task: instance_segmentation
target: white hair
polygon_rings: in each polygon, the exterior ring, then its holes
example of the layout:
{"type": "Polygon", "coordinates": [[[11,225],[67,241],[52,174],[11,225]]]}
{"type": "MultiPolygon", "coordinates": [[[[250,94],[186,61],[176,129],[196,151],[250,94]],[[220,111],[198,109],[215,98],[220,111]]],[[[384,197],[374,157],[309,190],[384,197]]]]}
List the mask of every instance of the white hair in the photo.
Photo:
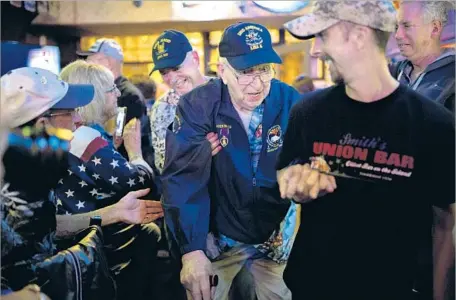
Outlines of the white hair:
{"type": "Polygon", "coordinates": [[[219,63],[223,64],[227,64],[231,66],[228,61],[225,57],[219,57],[219,63]]]}
{"type": "Polygon", "coordinates": [[[186,56],[184,60],[181,64],[182,64],[187,60],[191,59],[193,56],[193,52],[196,50],[191,49],[193,50],[188,51],[186,54],[186,56]]]}
{"type": "Polygon", "coordinates": [[[435,21],[441,21],[443,26],[447,25],[449,12],[453,7],[454,9],[453,4],[447,1],[421,1],[422,8],[422,12],[423,18],[425,23],[429,23],[435,21]]]}
{"type": "Polygon", "coordinates": [[[106,91],[112,88],[114,77],[111,71],[106,68],[106,67],[81,60],[77,60],[67,66],[61,71],[60,76],[62,80],[72,84],[93,84],[95,91],[94,100],[89,104],[83,107],[77,109],[83,120],[86,124],[97,124],[102,125],[106,122],[108,117],[105,110],[107,99],[106,91]]]}

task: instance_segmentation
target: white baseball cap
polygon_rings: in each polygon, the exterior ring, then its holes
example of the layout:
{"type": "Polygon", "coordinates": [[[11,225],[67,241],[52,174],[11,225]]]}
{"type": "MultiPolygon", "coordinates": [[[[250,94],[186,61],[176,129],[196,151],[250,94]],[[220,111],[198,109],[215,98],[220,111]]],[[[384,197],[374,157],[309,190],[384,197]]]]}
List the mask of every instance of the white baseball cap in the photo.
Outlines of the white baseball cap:
{"type": "Polygon", "coordinates": [[[29,67],[24,67],[10,71],[1,77],[1,83],[0,116],[4,125],[13,128],[20,126],[38,117],[50,109],[73,109],[87,105],[94,99],[94,89],[93,85],[83,84],[69,84],[59,79],[57,75],[47,70],[29,67]]]}

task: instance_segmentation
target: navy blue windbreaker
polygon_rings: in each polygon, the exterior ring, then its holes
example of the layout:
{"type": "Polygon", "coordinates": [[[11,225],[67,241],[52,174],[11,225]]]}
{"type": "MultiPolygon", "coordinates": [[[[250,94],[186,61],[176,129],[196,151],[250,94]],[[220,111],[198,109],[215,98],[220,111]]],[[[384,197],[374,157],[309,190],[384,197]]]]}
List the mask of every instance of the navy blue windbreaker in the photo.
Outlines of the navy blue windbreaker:
{"type": "Polygon", "coordinates": [[[182,97],[178,105],[172,131],[168,130],[166,140],[166,154],[164,170],[162,175],[163,193],[163,206],[165,210],[165,218],[171,232],[180,247],[182,253],[206,249],[206,239],[209,231],[223,234],[237,241],[249,244],[259,244],[267,240],[283,219],[291,203],[280,198],[276,177],[275,165],[277,156],[282,146],[283,136],[286,129],[291,108],[301,97],[295,89],[277,80],[271,81],[271,90],[265,101],[262,129],[263,143],[257,171],[253,176],[248,137],[241,120],[230,100],[227,86],[222,83],[220,79],[212,79],[206,84],[195,89],[182,97]],[[205,136],[210,132],[216,132],[223,148],[213,159],[211,156],[211,147],[205,136]]]}

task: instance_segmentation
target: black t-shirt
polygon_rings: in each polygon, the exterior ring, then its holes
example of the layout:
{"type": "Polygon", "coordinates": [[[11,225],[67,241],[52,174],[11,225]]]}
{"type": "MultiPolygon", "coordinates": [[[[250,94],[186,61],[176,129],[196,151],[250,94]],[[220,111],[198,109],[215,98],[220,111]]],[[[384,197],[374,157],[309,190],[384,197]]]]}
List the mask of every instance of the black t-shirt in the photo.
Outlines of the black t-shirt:
{"type": "MultiPolygon", "coordinates": [[[[283,148],[278,160],[277,169],[282,169],[294,161],[309,162],[309,158],[323,155],[330,168],[346,177],[336,177],[337,187],[336,191],[307,204],[302,205],[301,224],[284,276],[286,282],[293,294],[293,299],[367,299],[405,299],[417,283],[418,272],[417,259],[419,253],[421,267],[431,265],[430,245],[431,241],[431,205],[446,207],[455,200],[455,142],[454,119],[447,110],[402,85],[386,98],[370,103],[359,102],[349,98],[345,92],[345,87],[341,85],[322,90],[296,104],[291,111],[288,129],[284,137],[283,148]],[[351,179],[349,175],[363,180],[351,179]]],[[[423,280],[428,284],[432,281],[423,280]]]]}

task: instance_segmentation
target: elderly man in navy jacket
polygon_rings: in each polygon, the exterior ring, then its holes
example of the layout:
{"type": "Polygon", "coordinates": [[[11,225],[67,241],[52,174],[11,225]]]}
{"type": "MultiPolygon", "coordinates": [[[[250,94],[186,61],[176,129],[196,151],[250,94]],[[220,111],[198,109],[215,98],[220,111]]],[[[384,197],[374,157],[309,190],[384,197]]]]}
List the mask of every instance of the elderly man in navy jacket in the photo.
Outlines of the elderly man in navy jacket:
{"type": "Polygon", "coordinates": [[[233,279],[242,267],[246,267],[254,278],[256,292],[259,299],[291,299],[291,295],[282,278],[286,260],[293,242],[296,225],[296,205],[280,198],[275,171],[276,158],[282,146],[282,137],[287,126],[289,113],[292,106],[300,97],[295,89],[273,78],[274,74],[273,63],[281,63],[281,59],[272,48],[271,37],[267,29],[261,25],[252,23],[238,23],[228,27],[224,32],[219,47],[221,60],[217,68],[221,79],[213,79],[183,96],[178,105],[172,131],[167,132],[166,157],[162,180],[163,184],[165,217],[171,232],[180,248],[182,259],[181,281],[194,299],[226,299],[233,279]],[[215,157],[211,158],[211,146],[205,136],[211,132],[215,132],[223,148],[215,157]],[[220,279],[215,290],[211,290],[215,274],[220,279]]]}

